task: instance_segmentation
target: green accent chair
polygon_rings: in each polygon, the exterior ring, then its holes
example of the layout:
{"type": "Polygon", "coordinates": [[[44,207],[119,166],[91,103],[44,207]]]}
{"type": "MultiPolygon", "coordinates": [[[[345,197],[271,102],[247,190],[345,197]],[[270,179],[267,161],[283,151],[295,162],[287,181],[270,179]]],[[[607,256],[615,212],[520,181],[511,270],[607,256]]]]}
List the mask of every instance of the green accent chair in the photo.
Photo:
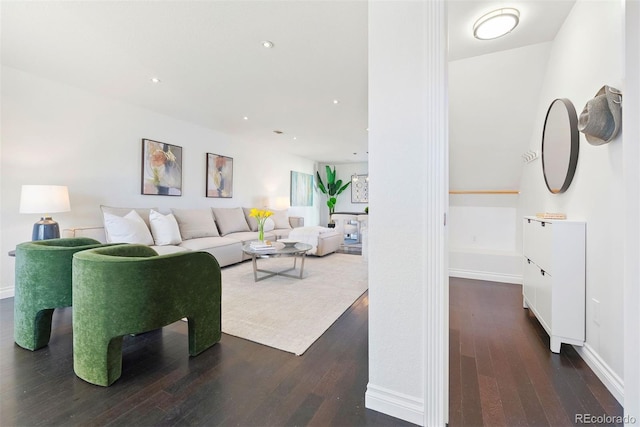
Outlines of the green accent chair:
{"type": "Polygon", "coordinates": [[[188,338],[189,354],[194,357],[218,342],[221,337],[221,269],[215,257],[205,252],[181,252],[159,256],[152,248],[142,245],[120,245],[84,251],[76,254],[73,260],[73,335],[74,369],[77,376],[90,383],[102,386],[110,386],[122,375],[122,343],[124,335],[143,333],[160,328],[186,317],[188,321],[188,338]]]}
{"type": "Polygon", "coordinates": [[[77,252],[102,246],[97,240],[86,238],[64,238],[20,243],[16,248],[15,273],[14,322],[14,340],[21,347],[34,351],[47,345],[50,339],[52,317],[55,308],[68,307],[72,305],[72,255],[77,252]]]}

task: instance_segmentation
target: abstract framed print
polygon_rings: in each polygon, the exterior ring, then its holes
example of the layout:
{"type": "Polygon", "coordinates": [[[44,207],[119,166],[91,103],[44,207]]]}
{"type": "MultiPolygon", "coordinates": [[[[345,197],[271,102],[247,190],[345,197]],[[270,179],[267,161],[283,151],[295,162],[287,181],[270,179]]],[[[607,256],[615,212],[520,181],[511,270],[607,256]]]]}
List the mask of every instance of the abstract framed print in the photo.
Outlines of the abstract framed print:
{"type": "Polygon", "coordinates": [[[206,197],[219,198],[233,198],[233,158],[216,154],[208,153],[206,155],[206,197]]]}
{"type": "Polygon", "coordinates": [[[166,143],[155,141],[148,139],[142,139],[142,171],[141,194],[148,195],[182,196],[182,147],[166,143]]]}

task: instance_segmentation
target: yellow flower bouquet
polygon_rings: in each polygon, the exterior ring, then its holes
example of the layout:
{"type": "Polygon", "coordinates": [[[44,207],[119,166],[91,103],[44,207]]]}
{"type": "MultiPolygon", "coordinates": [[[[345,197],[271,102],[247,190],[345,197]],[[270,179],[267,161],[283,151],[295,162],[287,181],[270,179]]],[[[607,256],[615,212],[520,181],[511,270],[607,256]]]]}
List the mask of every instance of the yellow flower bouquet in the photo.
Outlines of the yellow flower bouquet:
{"type": "Polygon", "coordinates": [[[256,218],[258,223],[259,239],[260,241],[264,241],[264,226],[266,219],[273,215],[273,212],[266,209],[260,210],[262,209],[252,208],[250,212],[249,216],[256,218]]]}

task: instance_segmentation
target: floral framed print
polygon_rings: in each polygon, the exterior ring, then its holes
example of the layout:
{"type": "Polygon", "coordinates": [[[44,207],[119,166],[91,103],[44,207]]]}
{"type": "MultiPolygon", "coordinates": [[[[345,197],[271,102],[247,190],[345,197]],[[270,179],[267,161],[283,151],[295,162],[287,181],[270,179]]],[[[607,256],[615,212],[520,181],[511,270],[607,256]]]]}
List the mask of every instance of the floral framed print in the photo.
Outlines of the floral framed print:
{"type": "Polygon", "coordinates": [[[206,156],[206,197],[219,198],[233,198],[233,158],[215,154],[207,153],[206,156]]]}
{"type": "Polygon", "coordinates": [[[146,195],[155,195],[178,196],[182,196],[182,147],[170,144],[146,139],[142,139],[142,175],[141,194],[146,195]]]}

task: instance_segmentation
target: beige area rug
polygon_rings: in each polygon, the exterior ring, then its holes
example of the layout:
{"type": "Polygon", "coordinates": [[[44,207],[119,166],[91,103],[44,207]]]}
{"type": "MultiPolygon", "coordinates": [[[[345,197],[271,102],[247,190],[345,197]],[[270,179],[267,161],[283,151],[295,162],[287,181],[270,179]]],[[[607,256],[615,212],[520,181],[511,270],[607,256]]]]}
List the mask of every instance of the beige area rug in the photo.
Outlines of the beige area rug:
{"type": "MultiPolygon", "coordinates": [[[[225,333],[299,355],[306,351],[368,287],[367,270],[367,263],[361,256],[335,253],[322,257],[308,256],[305,261],[304,278],[301,280],[279,276],[274,276],[258,282],[254,281],[252,263],[249,261],[222,269],[222,329],[225,333]]],[[[293,266],[293,258],[281,257],[280,258],[258,259],[258,268],[279,271],[293,266]]]]}

